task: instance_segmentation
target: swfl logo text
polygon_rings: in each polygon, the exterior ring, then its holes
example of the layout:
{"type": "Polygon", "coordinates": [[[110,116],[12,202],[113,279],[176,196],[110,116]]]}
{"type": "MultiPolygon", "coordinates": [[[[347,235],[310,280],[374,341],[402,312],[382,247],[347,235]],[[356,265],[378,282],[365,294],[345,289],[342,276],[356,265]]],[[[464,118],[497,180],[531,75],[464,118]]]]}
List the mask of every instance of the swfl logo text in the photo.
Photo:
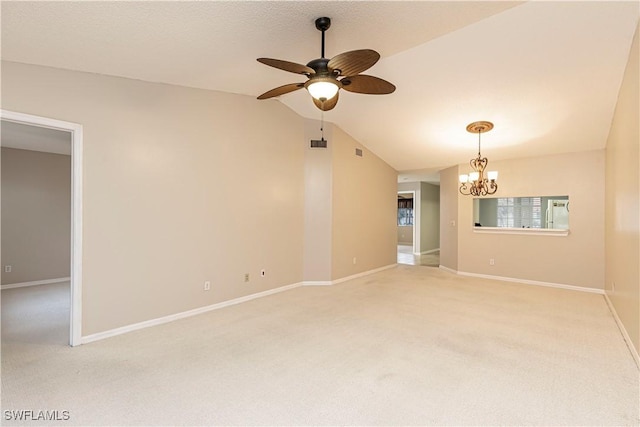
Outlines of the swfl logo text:
{"type": "Polygon", "coordinates": [[[67,410],[58,411],[60,410],[4,410],[4,420],[9,421],[66,421],[70,419],[70,412],[67,410]]]}

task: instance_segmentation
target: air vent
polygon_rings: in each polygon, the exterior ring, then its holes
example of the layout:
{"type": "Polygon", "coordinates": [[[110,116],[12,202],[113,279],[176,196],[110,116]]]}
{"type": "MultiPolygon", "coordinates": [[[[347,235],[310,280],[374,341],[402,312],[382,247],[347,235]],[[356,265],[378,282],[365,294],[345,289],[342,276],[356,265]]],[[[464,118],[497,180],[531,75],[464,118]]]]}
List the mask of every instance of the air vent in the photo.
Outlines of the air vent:
{"type": "Polygon", "coordinates": [[[327,140],[323,140],[325,139],[323,138],[320,140],[310,140],[310,148],[327,148],[327,140]]]}
{"type": "Polygon", "coordinates": [[[363,153],[362,149],[356,148],[355,151],[356,156],[363,157],[363,153]]]}

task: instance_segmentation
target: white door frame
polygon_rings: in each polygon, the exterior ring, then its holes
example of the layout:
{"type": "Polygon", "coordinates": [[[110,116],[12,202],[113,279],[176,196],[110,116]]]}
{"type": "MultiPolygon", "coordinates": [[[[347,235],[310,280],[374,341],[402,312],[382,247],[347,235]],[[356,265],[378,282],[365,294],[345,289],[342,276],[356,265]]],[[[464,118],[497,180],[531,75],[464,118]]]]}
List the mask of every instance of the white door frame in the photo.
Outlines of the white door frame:
{"type": "Polygon", "coordinates": [[[6,121],[71,132],[71,159],[72,163],[71,180],[71,265],[70,276],[71,280],[70,293],[70,334],[69,345],[74,346],[80,345],[82,336],[81,330],[82,324],[82,226],[82,187],[83,177],[82,173],[83,153],[83,127],[79,124],[38,116],[5,110],[0,111],[0,118],[6,121]]]}

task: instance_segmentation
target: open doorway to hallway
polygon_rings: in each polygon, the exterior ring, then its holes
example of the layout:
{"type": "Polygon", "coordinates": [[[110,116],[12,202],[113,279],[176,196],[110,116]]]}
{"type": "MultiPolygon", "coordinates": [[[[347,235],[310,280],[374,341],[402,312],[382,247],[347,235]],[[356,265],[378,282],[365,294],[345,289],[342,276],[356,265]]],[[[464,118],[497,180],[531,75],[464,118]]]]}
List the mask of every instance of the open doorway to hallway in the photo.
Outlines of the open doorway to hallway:
{"type": "Polygon", "coordinates": [[[82,180],[82,125],[38,116],[2,110],[1,167],[2,181],[2,344],[6,339],[31,342],[56,343],[62,345],[79,345],[81,340],[82,180]]]}
{"type": "Polygon", "coordinates": [[[397,263],[401,264],[414,265],[419,265],[433,267],[439,267],[440,263],[440,251],[438,250],[427,254],[417,255],[413,254],[411,246],[403,245],[398,244],[398,248],[397,259],[397,263]]]}
{"type": "Polygon", "coordinates": [[[397,195],[397,263],[402,264],[420,265],[438,267],[440,259],[439,242],[439,186],[422,182],[417,183],[406,183],[399,187],[397,195]]]}
{"type": "Polygon", "coordinates": [[[69,341],[71,258],[71,168],[71,136],[69,132],[2,120],[1,151],[1,190],[2,306],[2,343],[14,338],[31,342],[66,345],[69,341]]]}

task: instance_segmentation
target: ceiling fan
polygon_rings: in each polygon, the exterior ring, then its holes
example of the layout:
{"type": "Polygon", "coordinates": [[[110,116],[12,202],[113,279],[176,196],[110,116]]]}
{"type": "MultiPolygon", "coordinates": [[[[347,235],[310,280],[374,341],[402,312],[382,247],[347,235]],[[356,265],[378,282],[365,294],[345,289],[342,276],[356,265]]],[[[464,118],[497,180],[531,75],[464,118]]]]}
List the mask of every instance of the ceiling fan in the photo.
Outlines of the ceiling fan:
{"type": "Polygon", "coordinates": [[[315,27],[322,33],[321,58],[315,59],[304,65],[282,60],[267,58],[258,58],[257,61],[269,66],[290,72],[307,76],[308,80],[303,83],[292,83],[272,89],[258,96],[259,100],[280,96],[305,87],[311,95],[314,103],[320,110],[327,111],[333,109],[338,101],[338,92],[341,88],[349,92],[365,94],[389,94],[395,91],[395,86],[387,81],[380,78],[360,73],[372,67],[380,58],[379,52],[369,49],[355,50],[342,53],[330,59],[325,58],[325,31],[332,25],[329,17],[322,17],[315,20],[315,27]]]}

